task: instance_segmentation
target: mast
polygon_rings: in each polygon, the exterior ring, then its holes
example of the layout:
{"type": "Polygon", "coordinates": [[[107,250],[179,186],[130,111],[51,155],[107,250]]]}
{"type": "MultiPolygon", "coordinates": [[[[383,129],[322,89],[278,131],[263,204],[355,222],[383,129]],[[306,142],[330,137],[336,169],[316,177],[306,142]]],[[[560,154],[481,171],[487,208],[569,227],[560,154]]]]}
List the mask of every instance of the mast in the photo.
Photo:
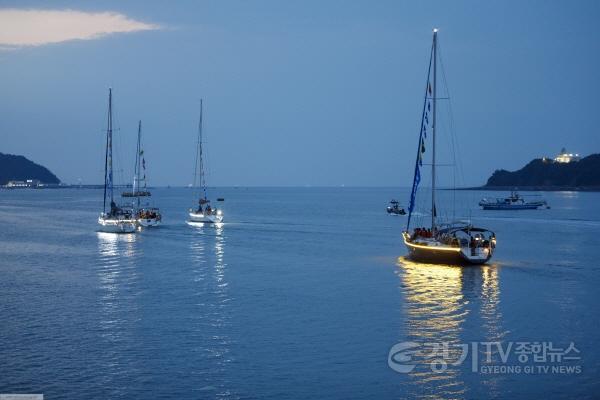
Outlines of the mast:
{"type": "Polygon", "coordinates": [[[140,179],[141,147],[141,120],[139,120],[138,129],[137,146],[135,166],[135,172],[133,186],[133,193],[137,200],[137,206],[139,209],[140,203],[140,199],[139,195],[140,187],[140,179]]]}
{"type": "MultiPolygon", "coordinates": [[[[105,154],[105,158],[104,179],[104,183],[103,204],[103,213],[106,213],[106,202],[107,180],[107,175],[108,153],[108,130],[107,132],[106,139],[105,154]]],[[[110,108],[110,91],[111,89],[109,87],[109,110],[110,108]]]]}
{"type": "Polygon", "coordinates": [[[199,163],[200,183],[201,189],[205,200],[207,199],[206,188],[205,176],[203,168],[203,152],[202,148],[203,132],[202,133],[203,125],[203,101],[204,100],[200,99],[200,109],[198,139],[198,159],[199,163]]]}
{"type": "Polygon", "coordinates": [[[435,228],[436,210],[435,201],[436,179],[436,108],[437,76],[436,72],[437,66],[437,29],[433,29],[433,108],[432,115],[433,113],[432,128],[432,205],[431,214],[432,218],[431,223],[432,232],[435,228]]]}
{"type": "Polygon", "coordinates": [[[105,174],[104,191],[103,212],[106,213],[106,205],[107,191],[110,198],[111,211],[112,211],[113,195],[113,181],[112,154],[112,88],[109,88],[109,103],[108,112],[107,133],[107,137],[105,159],[105,174]]]}

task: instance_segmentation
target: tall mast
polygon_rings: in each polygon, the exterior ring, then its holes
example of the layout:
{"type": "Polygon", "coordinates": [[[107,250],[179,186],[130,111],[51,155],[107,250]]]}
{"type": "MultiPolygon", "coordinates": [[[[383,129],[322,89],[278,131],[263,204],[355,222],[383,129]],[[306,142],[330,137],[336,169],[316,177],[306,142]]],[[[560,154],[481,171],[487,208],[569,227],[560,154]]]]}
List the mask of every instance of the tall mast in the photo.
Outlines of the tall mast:
{"type": "Polygon", "coordinates": [[[204,100],[200,99],[200,111],[199,122],[198,151],[199,163],[200,183],[202,191],[204,195],[204,199],[207,199],[205,177],[203,167],[203,151],[202,147],[203,135],[202,128],[203,130],[203,101],[204,100]]]}
{"type": "Polygon", "coordinates": [[[437,29],[433,29],[433,108],[432,115],[433,113],[432,128],[432,198],[432,205],[431,214],[432,218],[431,223],[431,228],[433,231],[435,227],[436,211],[435,199],[436,181],[436,108],[437,76],[436,72],[437,62],[437,29]]]}
{"type": "MultiPolygon", "coordinates": [[[[105,155],[105,164],[104,173],[105,171],[104,178],[104,183],[103,204],[103,213],[106,213],[106,203],[107,181],[107,176],[108,154],[108,147],[109,143],[108,136],[108,129],[107,132],[106,138],[105,155]]],[[[110,93],[111,89],[109,87],[109,110],[110,108],[110,93]]]]}
{"type": "Polygon", "coordinates": [[[108,114],[107,133],[107,137],[105,159],[105,174],[104,197],[103,210],[106,214],[106,204],[107,192],[109,193],[110,199],[111,211],[112,209],[113,197],[113,179],[112,156],[112,88],[109,88],[109,105],[108,114]]]}
{"type": "Polygon", "coordinates": [[[133,188],[133,193],[137,200],[137,206],[139,209],[140,203],[140,199],[139,195],[140,187],[140,173],[141,167],[140,169],[141,157],[141,120],[139,120],[138,129],[137,146],[136,157],[135,172],[133,188]]]}

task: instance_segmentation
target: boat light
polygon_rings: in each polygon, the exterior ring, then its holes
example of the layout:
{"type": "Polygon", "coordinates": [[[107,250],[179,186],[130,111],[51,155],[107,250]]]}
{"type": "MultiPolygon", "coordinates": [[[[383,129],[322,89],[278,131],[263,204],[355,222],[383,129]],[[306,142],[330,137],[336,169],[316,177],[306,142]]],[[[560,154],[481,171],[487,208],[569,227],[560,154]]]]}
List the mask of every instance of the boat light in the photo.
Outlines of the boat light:
{"type": "Polygon", "coordinates": [[[462,248],[458,247],[436,246],[430,246],[411,243],[406,240],[406,237],[404,237],[404,241],[406,245],[415,248],[420,248],[429,250],[450,251],[460,252],[462,248]]]}

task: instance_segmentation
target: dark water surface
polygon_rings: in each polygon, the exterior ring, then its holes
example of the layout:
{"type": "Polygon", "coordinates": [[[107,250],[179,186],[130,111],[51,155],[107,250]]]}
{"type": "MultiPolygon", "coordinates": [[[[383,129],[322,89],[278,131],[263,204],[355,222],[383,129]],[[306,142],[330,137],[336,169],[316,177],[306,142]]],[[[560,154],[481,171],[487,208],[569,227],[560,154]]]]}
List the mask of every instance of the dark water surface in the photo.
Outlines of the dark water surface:
{"type": "MultiPolygon", "coordinates": [[[[98,190],[0,190],[0,393],[44,393],[46,399],[151,399],[254,398],[264,399],[345,398],[595,398],[600,392],[600,270],[597,262],[600,251],[600,194],[567,192],[545,193],[552,209],[514,212],[472,210],[473,221],[498,233],[498,249],[490,265],[478,267],[430,266],[407,262],[400,234],[407,219],[384,214],[389,198],[407,199],[407,190],[373,188],[230,188],[213,190],[214,195],[224,197],[225,225],[194,228],[183,223],[191,201],[188,189],[155,189],[152,199],[164,212],[164,226],[130,236],[96,233],[102,193],[98,190]],[[423,362],[407,373],[399,373],[388,365],[389,348],[400,342],[447,343],[453,356],[462,344],[489,342],[540,342],[563,348],[573,342],[579,360],[536,364],[544,366],[580,366],[580,372],[528,373],[485,373],[472,370],[471,353],[465,361],[438,374],[423,362]]],[[[495,193],[456,192],[458,203],[475,205],[478,198],[495,193]]],[[[490,351],[491,362],[499,366],[500,352],[490,351]]],[[[530,366],[511,355],[508,365],[530,366]]],[[[480,360],[487,354],[477,349],[480,360]]]]}

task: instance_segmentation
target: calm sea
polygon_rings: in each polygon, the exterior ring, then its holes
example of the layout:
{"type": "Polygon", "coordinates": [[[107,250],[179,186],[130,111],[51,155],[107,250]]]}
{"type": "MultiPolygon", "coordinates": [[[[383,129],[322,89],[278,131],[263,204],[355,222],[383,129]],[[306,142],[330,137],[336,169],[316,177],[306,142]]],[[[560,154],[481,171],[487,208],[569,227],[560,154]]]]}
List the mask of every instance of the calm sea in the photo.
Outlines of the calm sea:
{"type": "Polygon", "coordinates": [[[164,211],[164,226],[132,235],[115,235],[96,233],[101,190],[0,190],[0,393],[43,393],[46,399],[189,399],[217,398],[274,399],[515,398],[597,398],[600,392],[600,265],[600,194],[568,192],[545,193],[552,209],[514,212],[476,210],[476,203],[481,196],[501,193],[456,192],[458,205],[472,205],[472,221],[497,232],[498,249],[490,265],[475,267],[417,265],[402,259],[406,252],[399,236],[407,218],[387,216],[384,209],[391,198],[408,199],[408,191],[389,188],[214,188],[214,196],[224,197],[225,225],[194,228],[183,223],[192,198],[189,189],[154,189],[152,200],[164,211]]]}

